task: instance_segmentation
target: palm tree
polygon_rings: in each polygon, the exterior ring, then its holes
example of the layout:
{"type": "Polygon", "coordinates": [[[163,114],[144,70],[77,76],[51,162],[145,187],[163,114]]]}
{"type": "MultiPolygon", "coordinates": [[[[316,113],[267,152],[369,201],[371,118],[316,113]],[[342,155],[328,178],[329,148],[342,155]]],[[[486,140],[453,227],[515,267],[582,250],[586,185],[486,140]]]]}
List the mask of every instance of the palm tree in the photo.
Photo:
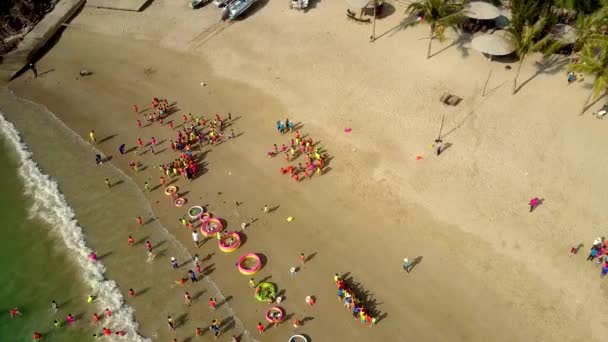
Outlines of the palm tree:
{"type": "Polygon", "coordinates": [[[562,44],[554,40],[551,34],[545,34],[545,30],[547,25],[547,17],[541,17],[532,25],[526,24],[522,27],[520,32],[512,28],[509,30],[513,35],[516,47],[516,52],[520,60],[514,79],[513,86],[513,94],[517,93],[517,80],[526,56],[530,53],[545,50],[555,51],[562,44]]]}
{"type": "Polygon", "coordinates": [[[573,45],[572,50],[572,54],[581,50],[584,46],[589,45],[593,46],[600,44],[608,39],[608,37],[598,31],[603,24],[608,24],[607,18],[608,16],[608,7],[605,7],[590,15],[580,14],[577,18],[574,28],[576,33],[576,40],[573,45]]]}
{"type": "MultiPolygon", "coordinates": [[[[445,29],[450,27],[455,28],[465,19],[464,14],[461,12],[462,8],[462,4],[451,0],[422,0],[410,4],[406,10],[411,14],[423,15],[425,21],[427,21],[430,25],[429,43],[427,51],[427,59],[431,57],[431,52],[432,40],[435,38],[444,39],[444,35],[445,29]]],[[[419,23],[417,21],[412,24],[419,23]]]]}
{"type": "Polygon", "coordinates": [[[599,9],[602,5],[602,0],[554,0],[553,4],[557,7],[574,11],[581,13],[589,14],[594,12],[599,9]]]}
{"type": "Polygon", "coordinates": [[[608,42],[603,43],[594,47],[587,45],[583,47],[580,63],[570,64],[569,69],[570,71],[582,73],[594,77],[593,88],[586,100],[582,109],[579,115],[582,115],[587,108],[588,103],[593,98],[597,98],[601,92],[608,89],[608,42]]]}

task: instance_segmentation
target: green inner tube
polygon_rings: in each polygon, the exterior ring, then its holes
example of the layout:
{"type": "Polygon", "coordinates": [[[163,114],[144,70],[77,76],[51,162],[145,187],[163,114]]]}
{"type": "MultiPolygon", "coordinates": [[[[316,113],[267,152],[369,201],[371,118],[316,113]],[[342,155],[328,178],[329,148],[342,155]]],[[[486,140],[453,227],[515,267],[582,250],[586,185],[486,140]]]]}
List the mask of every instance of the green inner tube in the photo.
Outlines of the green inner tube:
{"type": "Polygon", "coordinates": [[[274,302],[276,298],[276,293],[277,289],[276,285],[272,283],[264,282],[265,283],[260,283],[256,288],[255,298],[260,301],[269,302],[274,302]]]}

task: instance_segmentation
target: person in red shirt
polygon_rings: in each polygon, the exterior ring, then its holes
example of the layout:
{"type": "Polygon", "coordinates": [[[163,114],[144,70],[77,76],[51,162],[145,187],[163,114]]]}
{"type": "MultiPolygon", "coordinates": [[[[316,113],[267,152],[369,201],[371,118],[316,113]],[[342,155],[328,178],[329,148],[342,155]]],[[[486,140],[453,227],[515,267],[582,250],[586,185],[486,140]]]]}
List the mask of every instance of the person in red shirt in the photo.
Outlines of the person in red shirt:
{"type": "Polygon", "coordinates": [[[112,314],[112,313],[107,307],[105,310],[105,315],[106,317],[110,317],[112,314]]]}
{"type": "Polygon", "coordinates": [[[36,341],[41,339],[42,338],[42,334],[38,332],[34,332],[33,335],[33,340],[35,340],[36,341]]]}
{"type": "Polygon", "coordinates": [[[257,329],[260,334],[262,334],[263,333],[265,329],[261,322],[258,322],[257,329]]]}
{"type": "Polygon", "coordinates": [[[136,295],[134,290],[133,289],[129,289],[129,295],[131,298],[135,298],[136,295]]]}
{"type": "Polygon", "coordinates": [[[210,298],[209,301],[209,306],[211,310],[215,310],[216,308],[216,300],[214,298],[210,298]]]}
{"type": "Polygon", "coordinates": [[[13,318],[17,315],[22,316],[22,313],[17,309],[19,308],[13,308],[9,310],[10,317],[13,318]]]}
{"type": "Polygon", "coordinates": [[[132,236],[128,236],[128,245],[130,246],[134,246],[135,242],[134,238],[132,236]]]}

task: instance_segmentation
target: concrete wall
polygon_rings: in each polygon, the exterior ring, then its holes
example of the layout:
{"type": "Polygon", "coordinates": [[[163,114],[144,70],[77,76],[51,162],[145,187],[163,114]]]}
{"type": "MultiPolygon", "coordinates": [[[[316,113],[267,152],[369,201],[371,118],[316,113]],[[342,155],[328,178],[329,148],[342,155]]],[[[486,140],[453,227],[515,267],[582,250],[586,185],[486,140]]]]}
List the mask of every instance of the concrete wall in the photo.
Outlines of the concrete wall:
{"type": "Polygon", "coordinates": [[[62,0],[57,3],[54,9],[43,18],[24,38],[12,51],[2,57],[2,61],[0,65],[0,81],[7,82],[27,64],[31,59],[53,36],[61,27],[61,25],[71,18],[84,4],[86,0],[62,0]]]}

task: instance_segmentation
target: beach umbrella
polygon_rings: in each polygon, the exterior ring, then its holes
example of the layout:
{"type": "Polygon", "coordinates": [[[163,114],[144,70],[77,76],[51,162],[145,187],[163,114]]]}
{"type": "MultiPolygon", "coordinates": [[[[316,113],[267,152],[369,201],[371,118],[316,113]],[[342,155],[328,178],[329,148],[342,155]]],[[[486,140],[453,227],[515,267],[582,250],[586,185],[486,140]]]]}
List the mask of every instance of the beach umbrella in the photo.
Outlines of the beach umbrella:
{"type": "Polygon", "coordinates": [[[361,9],[366,7],[371,1],[372,0],[347,0],[347,3],[354,8],[361,9]]]}
{"type": "Polygon", "coordinates": [[[493,56],[504,56],[513,53],[516,49],[516,45],[512,36],[504,31],[500,31],[493,34],[489,34],[476,37],[472,40],[472,47],[481,52],[490,56],[490,66],[489,73],[482,92],[482,96],[485,96],[485,91],[491,75],[493,56]]]}
{"type": "Polygon", "coordinates": [[[463,14],[467,17],[480,20],[491,20],[496,18],[500,16],[501,14],[500,10],[495,6],[489,3],[478,1],[474,1],[468,3],[464,5],[464,9],[463,14]]]}
{"type": "Polygon", "coordinates": [[[562,41],[567,44],[573,44],[576,42],[577,36],[575,28],[569,25],[565,24],[555,24],[550,30],[551,34],[553,34],[555,38],[562,41]]]}
{"type": "Polygon", "coordinates": [[[516,46],[515,42],[513,38],[510,34],[502,34],[498,33],[492,34],[482,35],[474,38],[472,41],[472,47],[477,50],[485,54],[492,56],[501,56],[508,55],[512,53],[516,50],[516,46]]]}

